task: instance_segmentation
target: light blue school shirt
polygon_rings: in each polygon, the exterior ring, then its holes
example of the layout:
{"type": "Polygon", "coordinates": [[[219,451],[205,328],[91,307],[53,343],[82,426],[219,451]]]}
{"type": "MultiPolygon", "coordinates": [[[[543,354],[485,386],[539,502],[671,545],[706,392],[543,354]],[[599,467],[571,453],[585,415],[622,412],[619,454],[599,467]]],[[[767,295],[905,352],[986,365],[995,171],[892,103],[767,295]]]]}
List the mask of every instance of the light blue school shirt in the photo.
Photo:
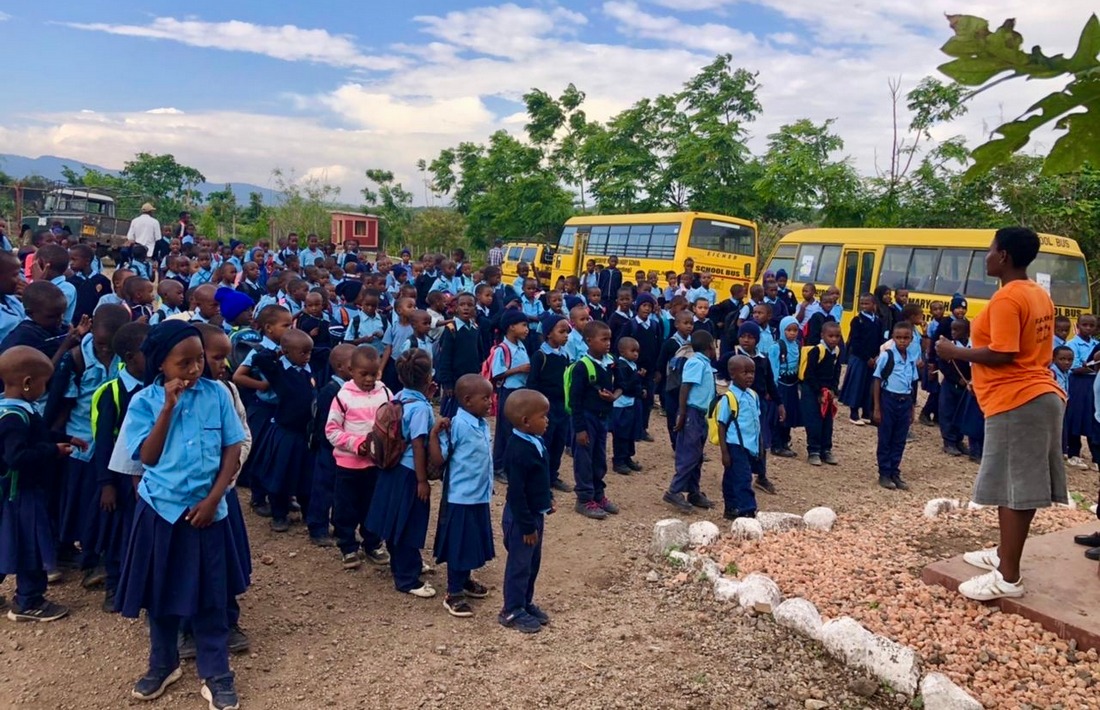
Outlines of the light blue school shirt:
{"type": "Polygon", "coordinates": [[[200,269],[191,274],[188,289],[193,288],[211,282],[213,275],[213,269],[205,269],[207,270],[200,269]]]}
{"type": "MultiPolygon", "coordinates": [[[[192,316],[189,322],[192,323],[201,323],[210,324],[209,320],[196,310],[192,312],[192,316]]],[[[232,334],[232,326],[223,320],[221,326],[227,335],[232,334]]]]}
{"type": "Polygon", "coordinates": [[[22,321],[26,318],[25,310],[21,301],[13,295],[0,295],[0,342],[22,321]]]}
{"type": "Polygon", "coordinates": [[[319,249],[314,250],[309,248],[305,248],[298,253],[299,263],[302,268],[309,266],[316,266],[316,259],[324,259],[325,257],[323,250],[319,249]]]}
{"type": "MultiPolygon", "coordinates": [[[[632,396],[622,395],[613,402],[613,409],[624,408],[629,408],[634,406],[636,399],[632,396]]],[[[632,362],[624,359],[625,358],[619,358],[616,363],[617,368],[625,366],[637,371],[637,366],[636,362],[632,362]]]]}
{"type": "Polygon", "coordinates": [[[569,334],[566,344],[563,348],[571,363],[575,363],[588,354],[588,347],[581,332],[576,329],[572,329],[569,334]]]}
{"type": "Polygon", "coordinates": [[[700,353],[695,353],[684,364],[682,378],[683,384],[691,384],[687,399],[687,405],[692,408],[707,413],[713,401],[715,394],[715,379],[710,360],[704,355],[700,353]]]}
{"type": "Polygon", "coordinates": [[[454,295],[462,293],[474,293],[474,288],[472,280],[466,278],[456,273],[454,277],[448,278],[442,274],[438,277],[430,288],[429,292],[448,292],[454,295]]]}
{"type": "Polygon", "coordinates": [[[434,413],[430,404],[424,395],[420,392],[405,388],[393,398],[403,403],[402,431],[406,441],[409,442],[399,464],[415,471],[413,445],[413,440],[419,437],[427,437],[434,423],[434,413]]]}
{"type": "MultiPolygon", "coordinates": [[[[520,297],[520,304],[522,312],[529,317],[533,316],[541,319],[546,310],[541,301],[537,298],[530,302],[525,295],[520,297]]],[[[535,332],[541,332],[541,322],[536,321],[528,323],[530,329],[535,332]]]]}
{"type": "Polygon", "coordinates": [[[149,319],[149,325],[153,326],[158,324],[165,320],[169,317],[181,313],[180,308],[164,305],[162,305],[152,313],[149,319]]]}
{"type": "Polygon", "coordinates": [[[1074,358],[1071,370],[1085,366],[1093,349],[1098,345],[1095,339],[1084,340],[1078,334],[1064,344],[1073,351],[1074,358]]]}
{"type": "Polygon", "coordinates": [[[360,310],[359,315],[360,319],[357,328],[353,328],[350,323],[345,335],[345,341],[352,341],[375,334],[382,333],[375,340],[364,344],[375,349],[381,354],[385,347],[383,342],[386,329],[384,318],[376,312],[373,316],[368,315],[360,310]]]}
{"type": "Polygon", "coordinates": [[[75,309],[77,294],[76,289],[63,275],[51,279],[50,282],[57,286],[65,296],[67,303],[63,318],[63,322],[71,325],[75,309]]]}
{"type": "Polygon", "coordinates": [[[153,279],[153,274],[151,266],[147,263],[142,261],[131,261],[129,265],[130,270],[135,274],[133,275],[152,281],[153,279]]]}
{"type": "MultiPolygon", "coordinates": [[[[491,367],[491,375],[495,377],[511,369],[517,368],[530,362],[526,348],[522,342],[514,344],[506,339],[501,343],[502,347],[496,351],[491,367]],[[503,348],[508,348],[511,356],[511,365],[506,367],[503,348]]],[[[507,389],[519,389],[527,386],[527,372],[509,375],[503,382],[503,387],[507,389]]]]}
{"type": "Polygon", "coordinates": [[[382,341],[384,350],[387,345],[391,348],[391,359],[395,359],[398,347],[401,343],[406,342],[413,334],[413,329],[411,325],[402,325],[398,320],[394,321],[384,334],[382,341]]]}
{"type": "Polygon", "coordinates": [[[843,316],[843,308],[840,304],[835,304],[829,311],[827,315],[833,318],[836,323],[841,323],[843,316]]]}
{"type": "Polygon", "coordinates": [[[448,503],[467,505],[487,504],[491,501],[493,478],[492,444],[489,426],[485,420],[477,418],[461,407],[451,420],[450,430],[439,437],[444,458],[449,457],[448,482],[448,503]]]}
{"type": "Polygon", "coordinates": [[[921,345],[921,336],[914,330],[914,336],[907,348],[907,356],[914,364],[923,358],[923,351],[921,345]]]}
{"type": "MultiPolygon", "coordinates": [[[[1049,367],[1053,375],[1054,379],[1064,393],[1068,396],[1069,378],[1070,375],[1069,371],[1063,372],[1059,369],[1057,365],[1052,363],[1049,367]]],[[[1096,386],[1094,382],[1094,390],[1096,386]]],[[[1100,381],[1099,377],[1097,381],[1100,381]]]]}
{"type": "Polygon", "coordinates": [[[726,443],[739,445],[753,456],[759,456],[761,433],[760,427],[761,419],[761,411],[758,396],[752,389],[744,390],[732,384],[728,392],[733,393],[738,405],[738,413],[736,419],[736,427],[731,420],[731,412],[728,399],[725,395],[719,398],[716,416],[720,422],[728,422],[727,430],[725,439],[726,443]]]}
{"type": "MultiPolygon", "coordinates": [[[[391,353],[391,357],[395,360],[401,355],[415,347],[424,351],[432,361],[432,346],[430,341],[427,337],[415,338],[415,334],[413,337],[404,339],[395,344],[391,353]]],[[[433,374],[434,372],[434,362],[433,364],[433,374]]]]}
{"type": "Polygon", "coordinates": [[[757,352],[771,359],[772,353],[778,351],[777,341],[767,326],[761,326],[761,335],[757,347],[757,352]]]}
{"type": "MultiPolygon", "coordinates": [[[[201,502],[210,492],[221,468],[222,449],[245,441],[245,433],[228,390],[219,383],[203,378],[182,392],[173,411],[161,455],[154,465],[146,465],[138,489],[138,495],[169,523],[176,523],[186,511],[201,502]]],[[[162,379],[136,393],[131,401],[121,429],[120,438],[129,448],[132,459],[140,462],[142,446],[151,433],[165,403],[165,392],[162,379]]],[[[223,520],[228,513],[224,497],[217,505],[215,520],[223,520]]]]}
{"type": "Polygon", "coordinates": [[[711,306],[715,305],[717,298],[717,292],[713,289],[700,286],[692,289],[687,292],[687,298],[690,305],[700,298],[706,298],[711,306]]]}
{"type": "Polygon", "coordinates": [[[254,313],[258,316],[263,310],[265,308],[269,306],[280,305],[277,297],[269,294],[263,294],[257,302],[254,313]]]}
{"type": "Polygon", "coordinates": [[[1056,335],[1053,338],[1053,350],[1066,345],[1066,340],[1063,339],[1056,335]]]}
{"type": "Polygon", "coordinates": [[[285,296],[285,301],[282,305],[287,309],[292,317],[297,315],[298,313],[302,312],[304,304],[300,303],[296,301],[288,295],[285,296]]]}
{"type": "MultiPolygon", "coordinates": [[[[267,381],[259,369],[252,369],[252,364],[258,351],[257,349],[250,349],[241,363],[241,366],[250,367],[250,377],[258,380],[267,381]]],[[[278,402],[278,397],[274,390],[269,388],[267,391],[254,391],[256,398],[260,401],[270,404],[274,404],[278,402]]],[[[279,345],[265,335],[261,339],[258,345],[259,350],[268,351],[275,351],[279,349],[279,345]]]]}
{"type": "Polygon", "coordinates": [[[918,379],[916,361],[910,354],[903,358],[895,343],[891,342],[888,346],[887,350],[880,353],[877,359],[873,378],[883,380],[882,374],[889,357],[888,350],[893,356],[893,368],[888,377],[882,382],[881,386],[885,391],[899,395],[912,395],[912,384],[918,379]]]}
{"type": "Polygon", "coordinates": [[[89,333],[81,339],[80,350],[86,367],[78,382],[75,377],[70,377],[65,394],[65,398],[76,400],[66,423],[66,434],[85,440],[89,445],[86,451],[74,448],[71,455],[73,459],[81,461],[91,461],[94,453],[94,445],[91,424],[93,394],[100,385],[118,376],[121,360],[117,355],[112,357],[110,364],[106,368],[95,355],[93,334],[89,333]]]}
{"type": "Polygon", "coordinates": [[[522,297],[523,291],[523,286],[528,277],[517,277],[514,281],[512,285],[513,289],[517,295],[522,297]]]}

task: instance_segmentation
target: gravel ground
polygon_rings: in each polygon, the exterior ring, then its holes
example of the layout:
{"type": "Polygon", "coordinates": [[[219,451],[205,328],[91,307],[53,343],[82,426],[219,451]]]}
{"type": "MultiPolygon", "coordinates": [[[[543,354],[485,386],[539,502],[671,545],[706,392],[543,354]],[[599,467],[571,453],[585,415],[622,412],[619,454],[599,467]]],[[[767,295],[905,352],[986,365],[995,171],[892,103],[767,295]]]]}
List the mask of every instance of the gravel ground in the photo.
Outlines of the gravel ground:
{"type": "MultiPolygon", "coordinates": [[[[537,598],[555,620],[545,632],[529,638],[496,625],[503,556],[476,576],[494,590],[472,620],[448,617],[439,598],[423,601],[394,592],[386,570],[368,566],[352,573],[342,571],[335,551],[311,547],[300,524],[281,537],[268,531],[265,520],[248,519],[256,565],[252,588],[242,597],[243,623],[252,640],[252,653],[233,658],[243,705],[255,708],[325,707],[372,708],[498,706],[502,707],[803,708],[818,699],[835,708],[901,708],[910,704],[827,657],[817,645],[714,600],[707,586],[645,556],[653,522],[674,514],[660,499],[673,467],[669,444],[661,435],[658,442],[638,445],[646,472],[626,478],[609,473],[609,494],[624,511],[606,522],[584,520],[567,505],[550,518],[537,598]],[[658,582],[645,581],[655,569],[658,582]]],[[[936,431],[918,426],[919,440],[908,448],[903,472],[914,488],[908,493],[885,491],[875,485],[874,430],[837,423],[836,450],[842,465],[812,469],[802,460],[771,460],[779,496],[760,495],[760,509],[801,513],[817,504],[833,507],[841,517],[833,534],[789,533],[744,546],[725,539],[716,554],[736,563],[742,574],[761,569],[775,578],[786,596],[803,595],[815,601],[826,615],[851,614],[874,630],[918,646],[927,661],[985,698],[987,706],[1084,707],[1088,701],[1074,688],[1092,683],[1077,673],[1100,674],[1096,654],[1070,654],[1030,622],[996,613],[921,584],[917,576],[925,563],[992,540],[996,528],[986,512],[931,525],[919,516],[924,502],[933,497],[966,498],[977,466],[940,455],[936,431]],[[998,696],[994,684],[1010,676],[1015,684],[998,696]]],[[[101,613],[101,596],[68,582],[51,589],[53,598],[74,608],[72,617],[47,626],[0,623],[0,707],[55,708],[112,708],[142,705],[128,698],[130,685],[145,669],[147,642],[144,624],[101,613]]],[[[152,707],[201,707],[193,663],[186,663],[184,679],[152,707]]],[[[1087,513],[1041,513],[1038,523],[1048,529],[1088,520],[1087,513]]],[[[720,466],[714,450],[704,469],[704,489],[719,499],[720,466]]],[[[1096,474],[1072,475],[1072,489],[1092,495],[1096,474]]],[[[719,509],[702,515],[726,530],[719,509]]],[[[493,518],[499,523],[503,494],[493,498],[493,518]]],[[[653,434],[663,435],[664,418],[654,417],[653,434]]],[[[0,587],[9,596],[14,579],[0,587]]]]}

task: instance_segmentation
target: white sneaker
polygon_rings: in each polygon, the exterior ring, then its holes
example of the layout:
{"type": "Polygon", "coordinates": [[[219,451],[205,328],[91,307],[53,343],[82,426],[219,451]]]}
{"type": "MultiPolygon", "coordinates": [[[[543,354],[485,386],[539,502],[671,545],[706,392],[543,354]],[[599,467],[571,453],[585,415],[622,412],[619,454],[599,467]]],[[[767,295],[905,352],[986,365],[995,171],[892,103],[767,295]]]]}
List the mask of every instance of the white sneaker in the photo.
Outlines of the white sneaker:
{"type": "Polygon", "coordinates": [[[849,423],[855,426],[865,426],[865,422],[861,419],[854,419],[848,418],[849,423]]]}
{"type": "Polygon", "coordinates": [[[421,574],[427,574],[435,572],[435,568],[427,562],[422,560],[421,574]]]}
{"type": "Polygon", "coordinates": [[[425,599],[433,598],[436,594],[436,590],[430,585],[424,582],[421,586],[408,591],[408,594],[425,599]]]}
{"type": "Polygon", "coordinates": [[[987,549],[968,552],[963,555],[963,558],[966,563],[979,568],[992,571],[998,570],[1000,561],[997,548],[991,548],[987,549]]]}
{"type": "Polygon", "coordinates": [[[1079,457],[1075,456],[1069,458],[1066,463],[1074,468],[1083,469],[1087,468],[1087,464],[1079,457]]]}
{"type": "Polygon", "coordinates": [[[965,597],[978,601],[987,601],[1002,598],[1023,596],[1025,591],[1021,580],[1016,583],[1007,582],[998,570],[994,570],[985,574],[974,577],[960,584],[958,588],[959,593],[965,597]]]}

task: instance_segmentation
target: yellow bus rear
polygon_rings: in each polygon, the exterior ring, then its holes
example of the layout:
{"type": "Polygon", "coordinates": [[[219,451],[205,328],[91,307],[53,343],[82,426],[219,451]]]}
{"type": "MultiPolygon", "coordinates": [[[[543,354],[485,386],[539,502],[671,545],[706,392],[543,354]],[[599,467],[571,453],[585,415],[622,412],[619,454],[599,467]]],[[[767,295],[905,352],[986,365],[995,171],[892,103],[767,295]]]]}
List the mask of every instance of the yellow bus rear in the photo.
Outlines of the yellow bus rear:
{"type": "Polygon", "coordinates": [[[717,291],[719,300],[725,299],[734,283],[750,284],[756,270],[757,246],[757,229],[754,223],[739,218],[699,212],[585,216],[572,218],[566,222],[553,258],[552,284],[561,276],[582,275],[589,259],[606,266],[609,256],[616,256],[625,281],[633,281],[637,271],[654,272],[659,275],[659,287],[664,288],[666,271],[682,273],[685,259],[693,259],[696,273],[710,272],[714,278],[711,287],[717,291]]]}
{"type": "Polygon", "coordinates": [[[519,262],[523,261],[531,267],[530,276],[534,278],[541,271],[550,271],[552,263],[551,247],[547,244],[535,242],[522,242],[503,244],[504,260],[501,265],[502,275],[504,283],[510,284],[518,277],[517,266],[519,262]]]}
{"type": "MultiPolygon", "coordinates": [[[[882,285],[908,290],[910,303],[919,304],[927,313],[932,302],[941,301],[947,304],[956,292],[967,297],[970,319],[982,310],[1000,284],[986,275],[984,259],[996,230],[898,229],[809,229],[795,231],[781,238],[765,269],[773,273],[783,268],[789,275],[789,286],[800,299],[802,285],[813,282],[820,292],[834,284],[840,289],[844,331],[858,308],[859,295],[882,285]]],[[[1074,320],[1083,313],[1091,313],[1091,301],[1086,261],[1074,239],[1041,233],[1040,253],[1029,269],[1029,276],[1049,291],[1058,313],[1074,320]]]]}

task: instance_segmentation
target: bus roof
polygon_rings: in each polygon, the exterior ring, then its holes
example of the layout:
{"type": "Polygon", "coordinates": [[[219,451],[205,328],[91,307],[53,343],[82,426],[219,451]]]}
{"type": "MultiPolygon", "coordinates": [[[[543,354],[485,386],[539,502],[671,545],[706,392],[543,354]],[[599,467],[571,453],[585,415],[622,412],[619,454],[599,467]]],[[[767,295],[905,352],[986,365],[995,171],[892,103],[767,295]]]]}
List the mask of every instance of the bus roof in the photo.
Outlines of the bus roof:
{"type": "MultiPolygon", "coordinates": [[[[797,230],[782,237],[778,243],[838,243],[873,246],[879,245],[892,246],[906,246],[923,245],[943,247],[987,248],[992,240],[996,229],[913,229],[891,228],[816,228],[797,230]]],[[[1070,238],[1040,232],[1042,252],[1083,255],[1076,241],[1070,238]]]]}
{"type": "Polygon", "coordinates": [[[755,223],[745,219],[713,213],[699,212],[659,212],[657,213],[646,213],[611,215],[587,215],[573,217],[566,221],[565,226],[616,224],[673,223],[682,221],[688,217],[729,222],[735,223],[743,226],[756,227],[755,223]]]}

